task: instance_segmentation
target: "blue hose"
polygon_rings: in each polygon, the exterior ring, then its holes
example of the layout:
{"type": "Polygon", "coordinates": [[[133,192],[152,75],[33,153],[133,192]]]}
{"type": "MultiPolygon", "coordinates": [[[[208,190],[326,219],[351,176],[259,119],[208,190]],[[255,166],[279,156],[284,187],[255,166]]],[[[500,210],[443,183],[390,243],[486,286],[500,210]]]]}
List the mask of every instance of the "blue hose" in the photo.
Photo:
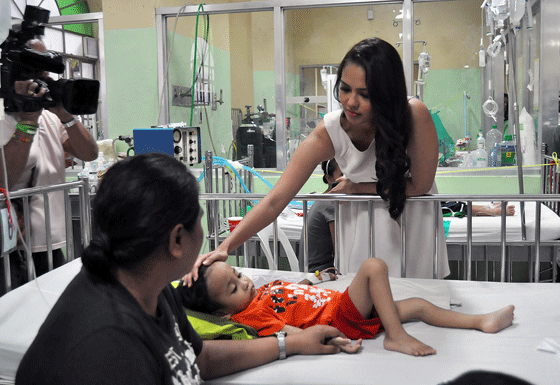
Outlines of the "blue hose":
{"type": "MultiPolygon", "coordinates": [[[[227,159],[215,156],[213,159],[213,165],[226,166],[235,174],[246,193],[251,193],[251,192],[244,182],[240,175],[227,159]]],[[[250,172],[256,176],[262,181],[271,189],[273,188],[273,185],[268,181],[259,173],[255,170],[246,166],[242,166],[242,169],[246,170],[250,172]]],[[[292,208],[301,208],[303,207],[302,203],[294,201],[291,201],[288,206],[292,208]]],[[[200,182],[203,178],[205,174],[204,170],[197,180],[200,182]]],[[[202,156],[202,160],[206,159],[202,156]]]]}

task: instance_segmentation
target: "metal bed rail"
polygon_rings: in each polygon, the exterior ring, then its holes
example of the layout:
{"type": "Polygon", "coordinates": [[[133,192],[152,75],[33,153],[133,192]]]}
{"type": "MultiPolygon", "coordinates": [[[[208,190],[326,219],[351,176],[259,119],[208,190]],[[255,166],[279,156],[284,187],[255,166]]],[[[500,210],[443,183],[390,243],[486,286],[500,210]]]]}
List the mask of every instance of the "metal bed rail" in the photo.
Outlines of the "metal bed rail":
{"type": "MultiPolygon", "coordinates": [[[[492,195],[461,195],[436,194],[428,196],[410,197],[406,201],[428,201],[433,202],[435,208],[439,209],[440,201],[458,201],[467,202],[468,207],[466,219],[467,223],[467,233],[465,267],[465,280],[472,280],[471,266],[473,261],[472,206],[473,202],[502,201],[500,238],[499,242],[487,244],[499,245],[501,269],[500,280],[506,282],[506,274],[505,269],[508,262],[507,246],[513,243],[532,246],[534,255],[530,255],[529,264],[533,263],[534,268],[529,281],[540,282],[539,276],[541,260],[541,246],[547,245],[560,246],[560,241],[553,241],[541,242],[541,203],[553,203],[557,205],[560,200],[560,195],[556,194],[492,195]],[[535,237],[534,241],[508,241],[506,234],[506,201],[532,202],[536,204],[535,237]]],[[[308,259],[307,243],[308,239],[307,228],[307,213],[308,201],[327,200],[335,201],[335,266],[341,255],[339,238],[341,233],[340,220],[340,202],[347,201],[368,201],[369,221],[373,224],[374,216],[373,203],[382,199],[378,196],[357,196],[338,194],[297,194],[292,201],[303,201],[303,228],[305,232],[302,243],[305,271],[307,271],[308,259]]],[[[200,199],[208,202],[208,206],[216,205],[221,201],[241,200],[250,201],[261,201],[267,194],[223,194],[205,193],[200,195],[200,199]]],[[[406,242],[402,241],[401,262],[401,276],[406,278],[406,242]]],[[[374,228],[370,225],[371,229],[367,248],[369,257],[374,257],[374,228]]],[[[438,237],[440,221],[437,216],[434,220],[434,250],[437,250],[438,237]]],[[[274,224],[274,259],[278,260],[278,245],[277,224],[274,224]]],[[[555,281],[557,272],[558,254],[555,250],[552,260],[555,281]]],[[[437,264],[439,255],[435,252],[433,266],[433,277],[438,277],[437,264]]],[[[406,228],[404,219],[401,223],[401,234],[403,241],[406,239],[406,228]]],[[[216,234],[214,246],[219,244],[219,239],[216,234]]],[[[402,215],[406,216],[406,205],[402,215]]],[[[215,234],[220,233],[218,228],[215,234]]]]}
{"type": "MultiPolygon", "coordinates": [[[[214,159],[212,151],[206,151],[204,162],[204,184],[206,193],[219,193],[234,194],[243,193],[243,187],[240,181],[235,178],[227,168],[219,164],[214,164],[214,159]]],[[[207,216],[208,238],[218,244],[218,238],[220,234],[220,217],[224,219],[234,216],[242,216],[246,211],[248,205],[251,205],[250,201],[244,200],[235,201],[235,200],[222,201],[215,201],[211,204],[207,205],[206,212],[207,216]]],[[[247,145],[247,157],[237,160],[240,164],[249,168],[253,168],[254,164],[254,145],[247,145]]],[[[244,168],[238,171],[245,185],[250,192],[253,188],[253,174],[244,168]]]]}
{"type": "MultiPolygon", "coordinates": [[[[51,230],[49,193],[61,191],[64,196],[66,240],[66,258],[68,262],[74,260],[74,238],[72,224],[72,215],[70,196],[70,189],[78,189],[81,236],[82,245],[85,247],[89,244],[91,237],[91,216],[89,186],[88,178],[79,178],[78,181],[48,186],[36,187],[18,190],[9,194],[10,200],[21,198],[23,202],[23,224],[25,232],[23,241],[21,240],[24,256],[27,262],[28,272],[28,280],[32,280],[34,270],[31,265],[34,261],[31,257],[31,231],[30,208],[30,199],[34,196],[39,195],[43,195],[44,205],[46,238],[48,265],[49,272],[53,269],[52,239],[51,230]]],[[[19,248],[17,246],[12,248],[4,250],[4,247],[1,248],[4,267],[5,288],[8,293],[12,288],[10,262],[9,254],[19,248]]],[[[0,194],[0,204],[7,208],[6,198],[3,194],[0,194]]],[[[17,219],[12,216],[15,226],[17,226],[17,219]]],[[[12,210],[13,215],[16,210],[12,210]]]]}
{"type": "MultiPolygon", "coordinates": [[[[557,163],[557,159],[551,156],[545,155],[543,153],[542,157],[544,166],[541,174],[542,182],[542,186],[541,192],[544,194],[560,194],[560,164],[557,163]]],[[[560,215],[560,204],[556,201],[551,201],[545,203],[548,207],[558,215],[560,215]]]]}

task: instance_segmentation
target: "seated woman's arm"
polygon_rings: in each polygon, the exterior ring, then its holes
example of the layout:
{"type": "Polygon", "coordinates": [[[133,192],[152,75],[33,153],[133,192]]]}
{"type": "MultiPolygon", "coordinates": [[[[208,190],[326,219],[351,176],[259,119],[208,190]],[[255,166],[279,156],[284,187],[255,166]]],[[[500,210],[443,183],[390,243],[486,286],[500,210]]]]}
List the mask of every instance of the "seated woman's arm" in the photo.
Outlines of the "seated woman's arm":
{"type": "MultiPolygon", "coordinates": [[[[203,348],[196,361],[203,379],[215,378],[262,365],[276,360],[279,356],[279,346],[276,338],[265,337],[254,340],[210,340],[204,341],[203,348]]],[[[297,333],[293,333],[286,336],[286,352],[288,356],[296,354],[312,355],[317,354],[331,354],[340,352],[340,347],[325,344],[326,341],[339,337],[346,338],[341,332],[332,327],[324,325],[316,325],[297,333]]]]}

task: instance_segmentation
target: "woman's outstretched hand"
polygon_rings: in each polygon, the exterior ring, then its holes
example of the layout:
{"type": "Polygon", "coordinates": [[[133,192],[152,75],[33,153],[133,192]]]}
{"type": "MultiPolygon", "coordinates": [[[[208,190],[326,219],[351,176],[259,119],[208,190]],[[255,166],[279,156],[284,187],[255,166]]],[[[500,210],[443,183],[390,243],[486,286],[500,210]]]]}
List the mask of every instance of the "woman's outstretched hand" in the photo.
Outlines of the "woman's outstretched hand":
{"type": "Polygon", "coordinates": [[[191,270],[188,274],[183,277],[183,286],[192,286],[192,283],[198,279],[198,269],[202,264],[209,265],[218,260],[221,261],[226,261],[228,257],[228,253],[219,249],[213,251],[205,254],[199,255],[193,266],[191,270]]]}

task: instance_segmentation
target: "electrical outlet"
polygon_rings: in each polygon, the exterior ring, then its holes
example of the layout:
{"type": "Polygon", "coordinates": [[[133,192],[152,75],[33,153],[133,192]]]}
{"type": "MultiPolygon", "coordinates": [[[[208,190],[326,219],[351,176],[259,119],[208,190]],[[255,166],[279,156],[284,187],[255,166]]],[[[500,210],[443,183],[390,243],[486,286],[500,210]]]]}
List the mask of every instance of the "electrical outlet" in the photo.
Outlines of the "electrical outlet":
{"type": "Polygon", "coordinates": [[[172,106],[186,107],[190,107],[191,103],[192,93],[192,89],[188,87],[173,85],[172,88],[172,106]]]}

